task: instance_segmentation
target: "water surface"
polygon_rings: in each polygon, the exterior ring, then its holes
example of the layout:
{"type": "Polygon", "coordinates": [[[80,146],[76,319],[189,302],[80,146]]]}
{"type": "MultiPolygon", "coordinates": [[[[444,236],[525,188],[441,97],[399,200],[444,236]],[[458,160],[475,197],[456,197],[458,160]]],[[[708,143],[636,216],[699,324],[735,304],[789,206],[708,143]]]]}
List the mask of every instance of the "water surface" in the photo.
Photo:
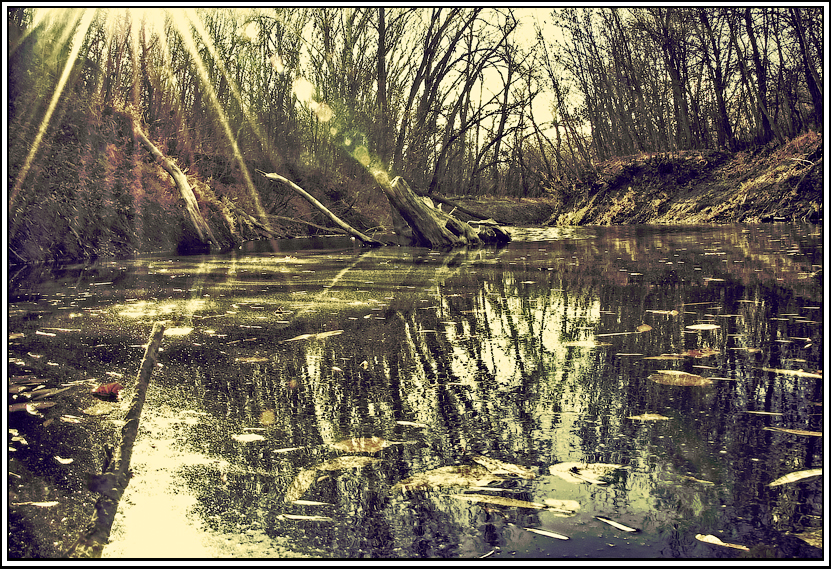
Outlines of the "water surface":
{"type": "Polygon", "coordinates": [[[509,246],[444,252],[402,247],[363,249],[344,238],[258,243],[230,254],[198,257],[150,257],[12,277],[9,332],[27,332],[26,353],[43,354],[102,383],[120,372],[129,391],[154,320],[165,320],[168,329],[148,394],[132,463],[133,473],[105,557],[182,557],[621,558],[821,557],[821,552],[798,537],[823,526],[822,476],[773,487],[768,484],[791,472],[823,467],[823,336],[822,235],[814,225],[646,227],[515,229],[509,246]],[[479,455],[531,469],[534,479],[496,473],[488,488],[470,489],[457,484],[400,491],[400,481],[447,466],[475,465],[479,455]],[[569,499],[580,504],[573,514],[458,499],[464,493],[534,502],[569,499]],[[599,485],[551,473],[550,466],[566,463],[618,465],[599,485]],[[365,438],[384,447],[346,450],[338,442],[365,438]],[[704,378],[703,385],[666,385],[657,378],[704,378]],[[750,551],[701,542],[695,535],[711,535],[750,551]],[[639,530],[627,533],[597,519],[597,515],[639,530]],[[336,458],[357,456],[341,468],[328,468],[336,458]],[[557,532],[569,540],[532,533],[527,528],[557,532]]]}

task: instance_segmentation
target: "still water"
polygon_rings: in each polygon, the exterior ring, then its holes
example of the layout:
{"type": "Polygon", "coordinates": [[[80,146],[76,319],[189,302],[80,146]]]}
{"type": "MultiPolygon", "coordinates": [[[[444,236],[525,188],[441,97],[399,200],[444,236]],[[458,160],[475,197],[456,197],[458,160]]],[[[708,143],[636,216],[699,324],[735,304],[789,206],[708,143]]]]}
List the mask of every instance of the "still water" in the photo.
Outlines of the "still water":
{"type": "Polygon", "coordinates": [[[132,460],[133,473],[104,557],[533,558],[728,558],[744,556],[822,557],[822,551],[805,543],[823,525],[823,476],[813,476],[775,486],[769,484],[789,473],[823,468],[823,255],[821,227],[779,224],[760,226],[632,227],[512,230],[514,241],[505,248],[444,251],[399,247],[364,249],[340,238],[259,243],[227,255],[146,258],[58,270],[13,289],[13,300],[42,307],[38,327],[64,331],[37,339],[58,346],[83,345],[83,370],[93,379],[122,372],[128,392],[154,320],[166,320],[167,332],[151,383],[132,460]],[[713,535],[722,545],[700,540],[713,535]]]}

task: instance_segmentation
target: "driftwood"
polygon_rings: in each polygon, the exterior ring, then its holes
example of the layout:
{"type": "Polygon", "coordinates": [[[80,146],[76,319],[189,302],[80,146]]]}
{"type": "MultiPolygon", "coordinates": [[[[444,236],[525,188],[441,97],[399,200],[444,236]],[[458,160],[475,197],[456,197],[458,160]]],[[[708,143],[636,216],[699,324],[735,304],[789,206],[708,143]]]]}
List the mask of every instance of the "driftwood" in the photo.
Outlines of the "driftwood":
{"type": "Polygon", "coordinates": [[[390,183],[385,175],[377,175],[376,180],[394,208],[412,230],[412,240],[414,245],[435,248],[451,247],[487,243],[504,243],[510,241],[510,236],[496,225],[486,225],[477,232],[470,224],[461,221],[433,206],[429,198],[418,196],[401,177],[397,177],[390,183]]]}
{"type": "Polygon", "coordinates": [[[140,368],[135,392],[121,431],[121,443],[112,457],[108,456],[103,468],[103,475],[89,475],[88,488],[100,494],[89,525],[67,552],[66,556],[70,558],[100,558],[103,550],[108,541],[120,499],[129,483],[130,475],[130,461],[134,443],[138,433],[139,421],[147,390],[165,328],[164,323],[156,322],[153,327],[140,368]]]}
{"type": "Polygon", "coordinates": [[[356,230],[336,216],[321,203],[307,192],[289,180],[275,173],[267,173],[260,170],[256,170],[257,173],[270,180],[283,183],[287,185],[325,215],[333,222],[348,234],[367,244],[375,246],[385,245],[384,243],[371,238],[356,230]]]}
{"type": "Polygon", "coordinates": [[[137,120],[127,112],[115,111],[123,117],[130,121],[134,135],[149,153],[153,156],[156,161],[172,178],[184,203],[187,218],[199,241],[203,244],[211,243],[217,248],[222,248],[201,213],[193,190],[188,181],[186,176],[178,166],[164,155],[147,137],[142,130],[137,120]]]}

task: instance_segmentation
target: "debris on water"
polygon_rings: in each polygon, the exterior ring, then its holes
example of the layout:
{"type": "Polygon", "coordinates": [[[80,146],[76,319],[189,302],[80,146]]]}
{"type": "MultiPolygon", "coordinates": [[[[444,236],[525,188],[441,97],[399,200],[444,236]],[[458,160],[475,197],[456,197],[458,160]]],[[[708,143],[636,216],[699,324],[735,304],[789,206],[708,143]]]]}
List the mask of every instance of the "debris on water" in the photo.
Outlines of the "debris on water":
{"type": "Polygon", "coordinates": [[[558,533],[545,530],[535,529],[537,528],[531,528],[525,527],[524,529],[527,531],[554,538],[562,540],[568,540],[569,537],[558,533]]]}
{"type": "Polygon", "coordinates": [[[629,532],[635,532],[640,531],[636,528],[633,528],[619,523],[604,517],[596,516],[594,517],[597,519],[622,531],[629,532]]]}

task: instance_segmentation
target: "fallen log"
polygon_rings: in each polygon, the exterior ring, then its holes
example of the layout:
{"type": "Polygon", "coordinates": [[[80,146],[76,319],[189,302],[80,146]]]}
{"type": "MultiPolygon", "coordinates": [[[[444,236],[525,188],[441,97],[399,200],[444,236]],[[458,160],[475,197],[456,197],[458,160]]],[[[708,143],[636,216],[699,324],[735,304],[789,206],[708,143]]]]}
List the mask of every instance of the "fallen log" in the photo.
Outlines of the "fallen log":
{"type": "Polygon", "coordinates": [[[417,195],[402,177],[397,177],[390,183],[386,174],[377,174],[376,180],[391,204],[411,229],[413,245],[434,248],[440,248],[491,243],[505,243],[510,241],[510,235],[497,226],[486,226],[477,232],[470,224],[463,222],[433,206],[430,198],[417,195]]]}
{"type": "Polygon", "coordinates": [[[131,124],[134,135],[145,149],[153,156],[156,161],[172,178],[184,203],[186,214],[186,218],[195,234],[196,239],[205,245],[212,244],[219,249],[223,248],[214,235],[210,227],[200,212],[196,197],[183,171],[171,160],[164,155],[147,137],[142,130],[138,120],[129,113],[124,111],[113,111],[126,119],[131,124]]]}
{"type": "Polygon", "coordinates": [[[139,370],[136,389],[121,432],[121,443],[112,456],[108,455],[100,475],[91,474],[88,478],[88,488],[100,494],[88,526],[66,553],[68,558],[100,558],[104,548],[107,544],[120,499],[124,492],[131,476],[130,463],[134,443],[138,433],[139,421],[151,375],[156,363],[159,348],[165,329],[163,322],[155,322],[139,370]]]}
{"type": "Polygon", "coordinates": [[[334,223],[348,234],[358,239],[364,243],[374,246],[383,246],[385,243],[373,239],[356,230],[335,215],[320,202],[310,194],[286,178],[275,173],[267,173],[257,169],[257,173],[270,180],[283,183],[287,185],[330,219],[334,223]]]}

